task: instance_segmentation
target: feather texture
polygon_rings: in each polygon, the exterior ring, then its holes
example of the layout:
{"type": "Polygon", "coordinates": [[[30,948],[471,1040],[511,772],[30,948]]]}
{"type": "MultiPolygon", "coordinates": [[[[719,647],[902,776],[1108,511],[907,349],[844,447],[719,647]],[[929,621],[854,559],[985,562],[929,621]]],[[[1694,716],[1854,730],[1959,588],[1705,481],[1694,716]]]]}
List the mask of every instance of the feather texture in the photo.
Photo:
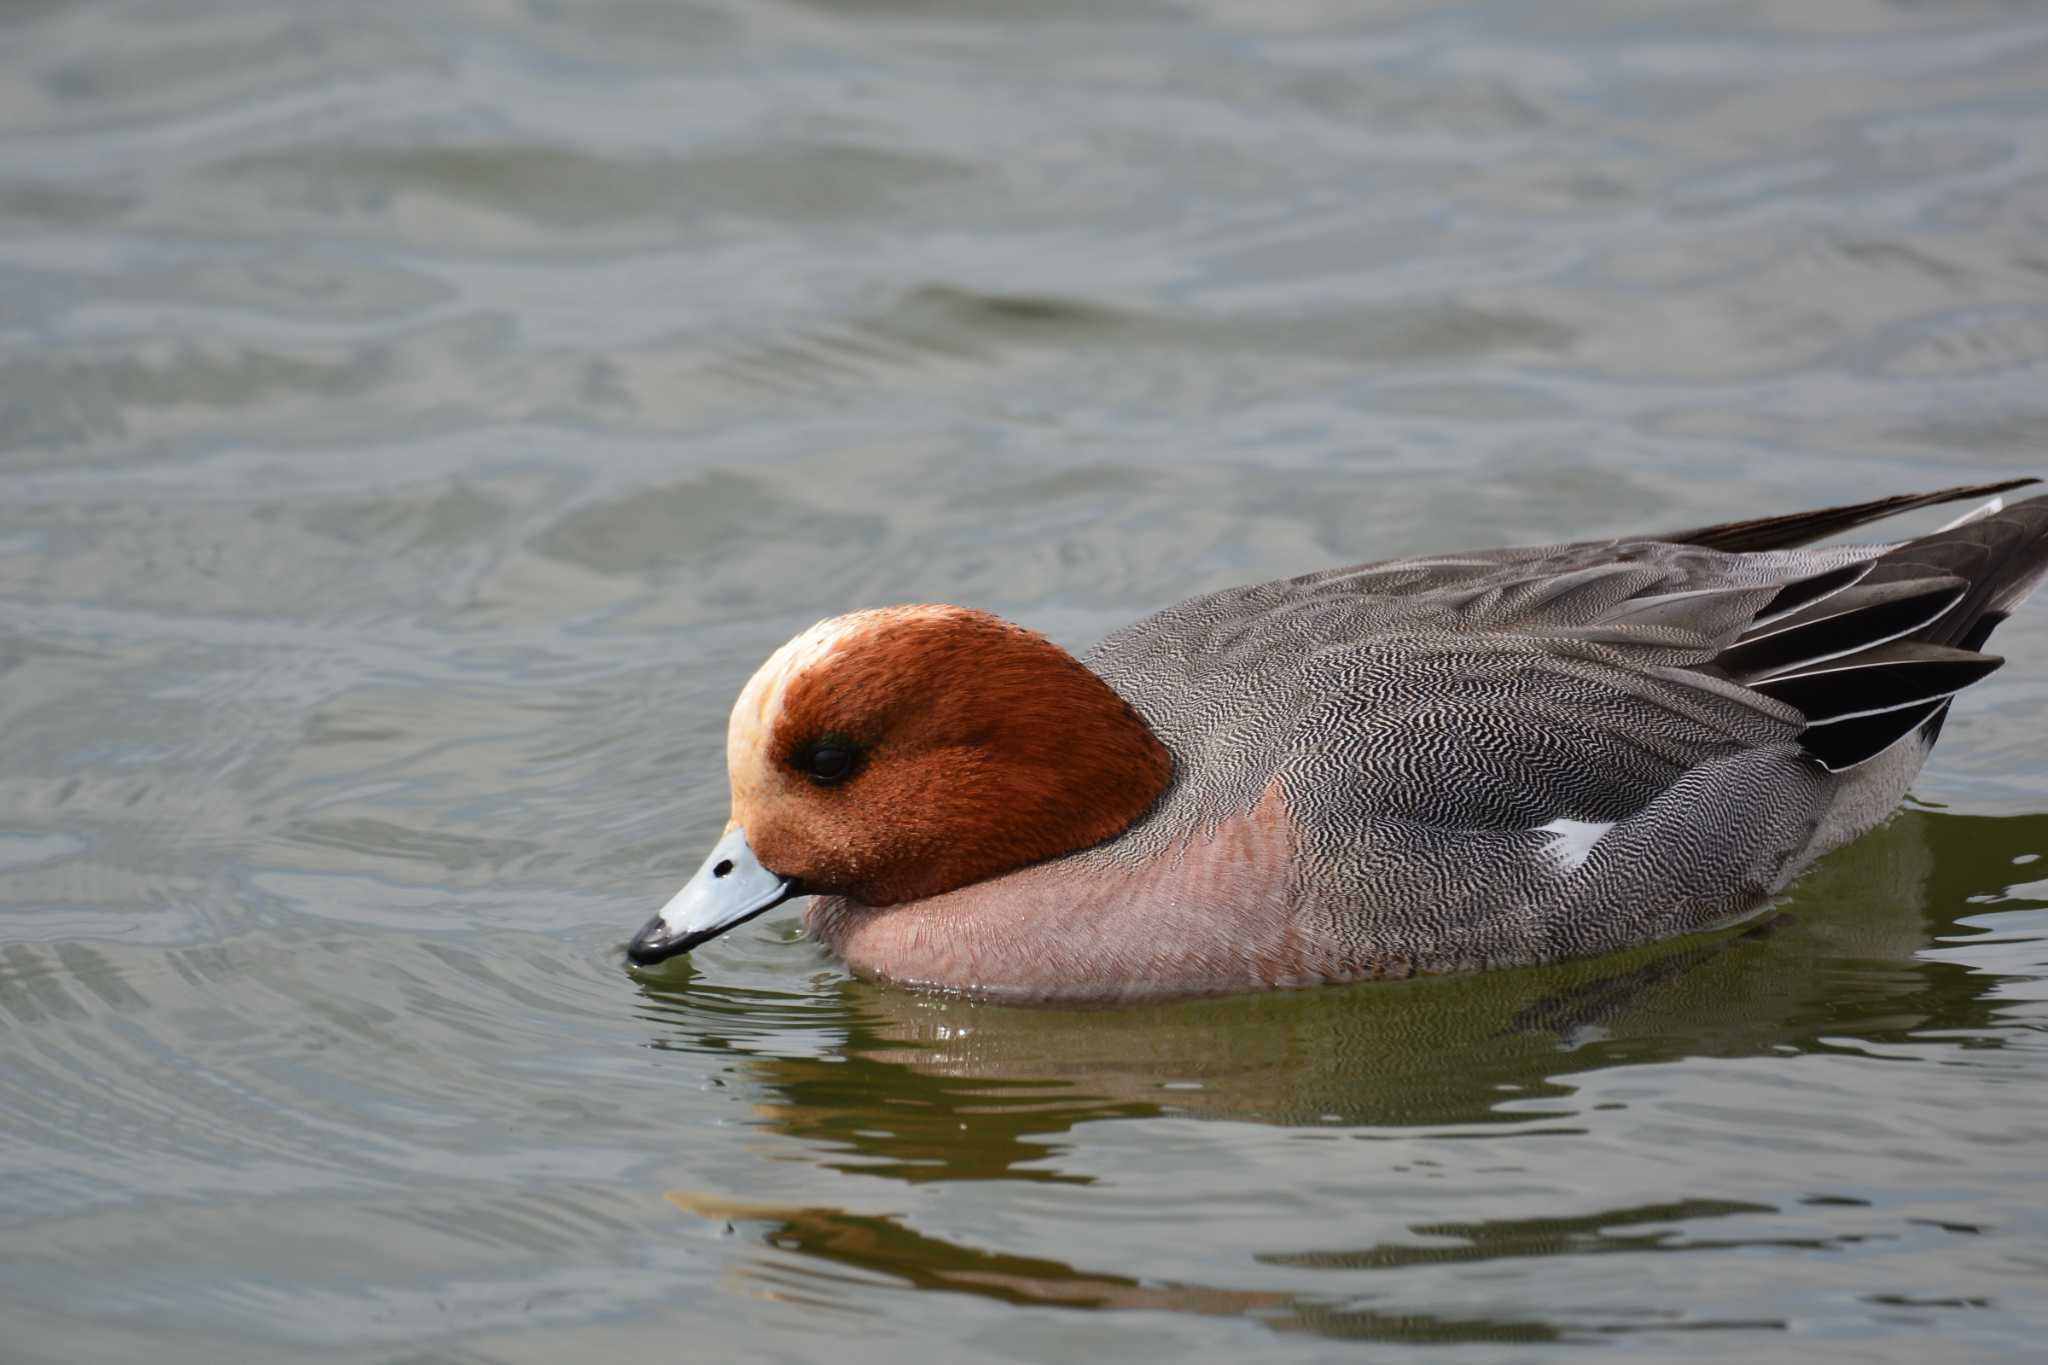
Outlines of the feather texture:
{"type": "Polygon", "coordinates": [[[1078,867],[1136,866],[1194,844],[1277,789],[1293,819],[1299,852],[1285,896],[1310,907],[1325,976],[1445,970],[1590,952],[1713,924],[1759,908],[1814,857],[1881,819],[1919,766],[1953,694],[1999,666],[1976,647],[2048,569],[2048,498],[2020,502],[1899,545],[1792,547],[1893,513],[2017,487],[2021,479],[1645,538],[1490,551],[1353,566],[1196,597],[1110,636],[1086,659],[1153,725],[1176,759],[1175,777],[1153,813],[1119,839],[1073,858],[1078,867]]]}
{"type": "MultiPolygon", "coordinates": [[[[894,905],[820,896],[805,923],[858,971],[989,995],[1101,1000],[1463,970],[1597,953],[1727,922],[1760,910],[1814,859],[1877,824],[1903,799],[1957,693],[1999,665],[1979,647],[2048,571],[2048,497],[1984,509],[1905,543],[1800,548],[1802,543],[1892,513],[2016,487],[2012,480],[1650,537],[1480,551],[1348,566],[1192,598],[1109,636],[1085,660],[1164,746],[1171,770],[1135,821],[1095,845],[894,905]]],[[[1057,720],[1040,736],[1055,744],[1101,744],[1057,720]]],[[[1077,808],[1097,804],[1096,782],[1079,777],[1065,788],[1077,808]]]]}

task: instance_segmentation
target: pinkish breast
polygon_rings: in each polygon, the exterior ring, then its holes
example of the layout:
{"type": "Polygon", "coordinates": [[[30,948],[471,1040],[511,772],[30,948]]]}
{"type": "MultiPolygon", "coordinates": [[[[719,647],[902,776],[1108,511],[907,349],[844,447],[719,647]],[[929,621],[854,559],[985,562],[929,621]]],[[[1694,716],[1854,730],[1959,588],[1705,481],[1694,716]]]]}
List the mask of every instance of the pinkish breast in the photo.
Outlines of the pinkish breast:
{"type": "Polygon", "coordinates": [[[1295,861],[1300,855],[1283,799],[1275,787],[1250,811],[1222,822],[1210,836],[1175,845],[1156,857],[1128,864],[1098,855],[1040,864],[931,898],[874,908],[836,897],[815,898],[805,916],[806,930],[864,977],[999,999],[1110,1001],[1301,986],[1371,976],[1408,974],[1405,964],[1387,961],[1354,940],[1340,941],[1331,916],[1308,902],[1295,861]]]}

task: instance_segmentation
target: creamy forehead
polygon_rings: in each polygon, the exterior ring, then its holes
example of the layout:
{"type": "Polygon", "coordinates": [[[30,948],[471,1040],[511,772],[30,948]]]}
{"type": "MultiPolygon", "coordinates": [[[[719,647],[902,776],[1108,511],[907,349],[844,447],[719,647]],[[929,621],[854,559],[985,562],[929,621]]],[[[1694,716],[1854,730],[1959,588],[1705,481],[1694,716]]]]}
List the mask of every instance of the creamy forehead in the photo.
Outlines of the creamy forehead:
{"type": "Polygon", "coordinates": [[[759,759],[778,723],[789,682],[836,650],[861,624],[858,614],[820,621],[775,650],[743,687],[730,714],[728,730],[728,765],[736,779],[744,766],[759,759]]]}
{"type": "Polygon", "coordinates": [[[778,648],[758,669],[739,694],[731,713],[728,728],[728,767],[737,794],[743,779],[763,772],[767,747],[777,730],[789,686],[796,678],[822,665],[834,654],[894,622],[957,610],[929,605],[865,610],[820,621],[778,648]]]}

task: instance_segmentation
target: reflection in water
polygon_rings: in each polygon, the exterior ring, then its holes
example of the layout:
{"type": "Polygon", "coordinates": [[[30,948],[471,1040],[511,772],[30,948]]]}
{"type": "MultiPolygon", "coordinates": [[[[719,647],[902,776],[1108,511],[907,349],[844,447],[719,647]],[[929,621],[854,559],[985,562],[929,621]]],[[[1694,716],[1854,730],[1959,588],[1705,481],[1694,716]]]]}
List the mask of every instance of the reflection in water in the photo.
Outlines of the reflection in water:
{"type": "MultiPolygon", "coordinates": [[[[927,995],[851,980],[843,982],[844,1055],[750,1055],[746,1073],[778,1098],[764,1109],[784,1132],[833,1140],[835,1116],[885,1094],[912,1113],[977,1116],[980,1135],[1001,1119],[1017,1134],[1057,1132],[1080,1119],[1179,1112],[1288,1124],[1418,1125],[1525,1121],[1527,1110],[1501,1111],[1502,1098],[1565,1097],[1573,1072],[1692,1056],[1737,1057],[1897,1042],[1923,1030],[1975,1033],[1998,1045],[1991,978],[1958,963],[1916,957],[1933,939],[1970,934],[1956,919],[2009,884],[2013,858],[2048,848],[2048,815],[1995,819],[1913,810],[1823,864],[1769,917],[1712,937],[1693,937],[1587,961],[1463,976],[1109,1009],[1024,1008],[927,995]]],[[[671,1026],[654,1046],[721,1046],[721,1019],[758,1034],[782,1024],[819,1025],[818,1002],[704,986],[692,975],[640,977],[650,1016],[671,1026]]],[[[845,1144],[868,1160],[909,1161],[929,1179],[1020,1175],[954,1143],[922,1152],[914,1123],[897,1130],[846,1129],[845,1144]]]]}
{"type": "MultiPolygon", "coordinates": [[[[795,1265],[758,1263],[747,1272],[784,1297],[815,1295],[825,1307],[842,1277],[809,1263],[819,1262],[882,1277],[899,1287],[974,1295],[1011,1306],[1163,1311],[1204,1316],[1249,1315],[1270,1328],[1344,1339],[1446,1343],[1557,1341],[1580,1332],[1534,1318],[1389,1313],[1349,1300],[1304,1293],[1144,1281],[1048,1259],[979,1250],[909,1229],[896,1217],[817,1207],[784,1207],[727,1200],[688,1191],[672,1191],[667,1198],[678,1208],[706,1219],[766,1223],[765,1244],[801,1258],[795,1265]]],[[[1681,1235],[1672,1225],[1770,1211],[1763,1206],[1702,1200],[1621,1210],[1598,1217],[1416,1227],[1416,1234],[1455,1241],[1452,1246],[1386,1246],[1354,1251],[1260,1254],[1260,1263],[1306,1269],[1368,1270],[1518,1257],[1719,1250],[1768,1247],[1821,1250],[1837,1244],[1817,1239],[1696,1239],[1681,1235]]],[[[1742,1327],[1784,1330],[1783,1321],[1755,1319],[1678,1323],[1651,1312],[1642,1323],[1593,1329],[1602,1332],[1742,1327]]]]}
{"type": "MultiPolygon", "coordinates": [[[[1028,1009],[923,995],[847,980],[824,1002],[736,1000],[693,977],[641,978],[651,1018],[667,1024],[655,1046],[723,1047],[719,1020],[744,1023],[742,1074],[766,1093],[755,1112],[766,1127],[801,1141],[813,1160],[832,1170],[910,1183],[996,1180],[1088,1184],[1091,1174],[1061,1168],[1062,1136],[1089,1122],[1181,1114],[1316,1128],[1350,1124],[1367,1141],[1421,1128],[1553,1136],[1576,1134],[1575,1074],[1677,1059],[1868,1051],[1932,1032],[1985,1049],[2003,1045],[1995,975],[1921,954],[1933,939],[1971,937],[1958,919],[2007,887],[2015,860],[2048,848],[2048,817],[1974,818],[1913,809],[1820,866],[1772,916],[1713,937],[1686,939],[1595,961],[1468,976],[1114,1009],[1028,1009]],[[817,1029],[829,1009],[844,1046],[787,1055],[772,1048],[773,1017],[817,1029]]],[[[1388,1340],[1543,1340],[1558,1334],[1557,1322],[1391,1316],[1298,1293],[1142,1282],[1090,1266],[979,1250],[912,1230],[892,1215],[738,1204],[703,1193],[672,1192],[672,1203],[707,1217],[766,1222],[768,1246],[912,1287],[979,1295],[1013,1303],[1251,1315],[1277,1328],[1388,1340]]],[[[1769,1204],[1682,1198],[1583,1216],[1410,1224],[1408,1240],[1358,1247],[1251,1247],[1252,1262],[1298,1270],[1368,1270],[1443,1263],[1758,1246],[1817,1249],[1855,1237],[1701,1236],[1688,1229],[1704,1221],[1779,1212],[1769,1204]]]]}

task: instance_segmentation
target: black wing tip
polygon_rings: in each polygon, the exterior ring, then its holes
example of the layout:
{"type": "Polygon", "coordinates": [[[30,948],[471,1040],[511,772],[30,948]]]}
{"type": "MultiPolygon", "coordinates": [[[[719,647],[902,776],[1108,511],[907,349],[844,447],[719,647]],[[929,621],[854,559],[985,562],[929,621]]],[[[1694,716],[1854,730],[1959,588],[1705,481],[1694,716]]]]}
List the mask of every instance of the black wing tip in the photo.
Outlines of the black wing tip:
{"type": "Polygon", "coordinates": [[[1932,724],[1938,727],[1953,699],[1946,696],[1871,715],[1810,728],[1800,735],[1799,745],[1831,771],[1839,772],[1875,758],[1923,727],[1932,724]]]}
{"type": "Polygon", "coordinates": [[[1810,729],[1848,722],[1952,696],[1995,672],[2005,661],[2000,657],[1909,641],[1879,647],[1801,671],[1794,671],[1751,683],[1752,689],[1801,711],[1810,729]]]}

